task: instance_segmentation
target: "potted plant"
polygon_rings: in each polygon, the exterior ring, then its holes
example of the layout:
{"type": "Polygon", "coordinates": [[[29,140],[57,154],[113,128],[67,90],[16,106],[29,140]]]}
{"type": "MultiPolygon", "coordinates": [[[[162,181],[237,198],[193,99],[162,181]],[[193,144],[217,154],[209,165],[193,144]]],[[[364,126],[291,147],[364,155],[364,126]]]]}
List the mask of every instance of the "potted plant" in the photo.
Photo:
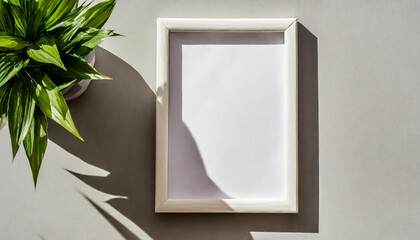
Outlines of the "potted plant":
{"type": "Polygon", "coordinates": [[[81,79],[111,79],[101,74],[83,58],[91,52],[107,37],[117,35],[111,30],[101,29],[110,16],[115,6],[116,0],[108,0],[94,5],[85,3],[81,4],[76,0],[0,0],[0,131],[8,123],[14,159],[20,147],[23,143],[30,165],[35,185],[47,145],[47,117],[58,123],[81,140],[83,140],[73,122],[71,115],[61,91],[81,79]]]}

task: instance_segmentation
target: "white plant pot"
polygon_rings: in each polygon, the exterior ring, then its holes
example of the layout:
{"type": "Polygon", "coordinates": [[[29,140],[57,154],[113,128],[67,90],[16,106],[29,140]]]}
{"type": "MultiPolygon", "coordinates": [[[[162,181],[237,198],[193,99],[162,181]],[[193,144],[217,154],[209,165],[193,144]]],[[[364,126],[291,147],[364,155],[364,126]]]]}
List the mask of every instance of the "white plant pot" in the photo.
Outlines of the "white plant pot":
{"type": "MultiPolygon", "coordinates": [[[[87,89],[91,82],[90,78],[89,80],[79,80],[74,83],[61,91],[66,101],[71,101],[76,99],[82,95],[87,89]]],[[[95,54],[95,50],[94,50],[84,58],[90,65],[94,67],[96,59],[95,54]]]]}

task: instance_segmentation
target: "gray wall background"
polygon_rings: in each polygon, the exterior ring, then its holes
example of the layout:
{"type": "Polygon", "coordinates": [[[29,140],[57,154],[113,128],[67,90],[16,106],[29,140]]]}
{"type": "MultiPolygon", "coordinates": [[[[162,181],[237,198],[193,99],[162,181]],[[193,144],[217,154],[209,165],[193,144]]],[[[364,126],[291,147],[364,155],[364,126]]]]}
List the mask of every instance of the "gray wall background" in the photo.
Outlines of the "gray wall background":
{"type": "Polygon", "coordinates": [[[81,143],[54,123],[50,123],[50,141],[39,179],[38,188],[34,191],[28,163],[22,150],[12,164],[10,144],[7,131],[0,131],[0,239],[230,239],[417,239],[420,232],[418,225],[420,218],[420,147],[420,111],[418,107],[420,84],[420,45],[417,41],[420,37],[420,2],[415,0],[347,1],[320,0],[316,1],[220,0],[205,1],[191,0],[120,0],[108,25],[126,37],[106,40],[98,51],[98,68],[115,79],[111,82],[94,82],[82,98],[69,104],[76,123],[86,142],[81,143]],[[300,22],[299,30],[300,136],[300,194],[301,212],[297,215],[244,214],[153,214],[154,182],[154,121],[156,40],[155,19],[158,17],[298,17],[300,22]]]}

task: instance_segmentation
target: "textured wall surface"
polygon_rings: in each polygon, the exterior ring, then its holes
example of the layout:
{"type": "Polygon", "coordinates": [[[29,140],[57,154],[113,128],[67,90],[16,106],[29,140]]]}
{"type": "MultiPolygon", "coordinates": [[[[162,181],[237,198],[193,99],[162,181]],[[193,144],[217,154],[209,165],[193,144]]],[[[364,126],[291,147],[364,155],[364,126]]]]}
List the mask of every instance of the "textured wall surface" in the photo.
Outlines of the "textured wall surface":
{"type": "Polygon", "coordinates": [[[49,123],[50,139],[46,156],[40,174],[37,191],[34,192],[30,170],[24,152],[20,151],[12,164],[8,131],[0,131],[0,239],[26,240],[31,239],[95,240],[142,239],[239,239],[296,240],[331,239],[418,239],[420,215],[420,122],[419,94],[420,86],[420,27],[420,1],[414,0],[393,1],[389,0],[354,1],[310,0],[120,0],[108,25],[126,37],[106,40],[97,51],[97,67],[115,80],[107,82],[94,82],[81,98],[69,104],[76,124],[86,141],[82,143],[54,123],[49,123]],[[301,212],[297,215],[249,214],[154,214],[154,164],[156,28],[156,17],[299,17],[299,92],[300,184],[299,188],[301,212]]]}

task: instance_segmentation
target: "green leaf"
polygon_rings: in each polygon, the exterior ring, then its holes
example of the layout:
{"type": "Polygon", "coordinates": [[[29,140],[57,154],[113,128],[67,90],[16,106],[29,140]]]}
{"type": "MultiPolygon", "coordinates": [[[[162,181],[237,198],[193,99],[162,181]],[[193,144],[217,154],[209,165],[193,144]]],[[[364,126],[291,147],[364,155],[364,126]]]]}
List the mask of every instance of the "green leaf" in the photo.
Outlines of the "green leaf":
{"type": "MultiPolygon", "coordinates": [[[[26,38],[26,33],[28,20],[29,16],[25,14],[25,8],[21,7],[18,3],[10,3],[9,8],[14,20],[14,34],[23,38],[26,38]]],[[[18,1],[17,1],[15,2],[20,2],[18,1]]]]}
{"type": "Polygon", "coordinates": [[[59,88],[60,92],[61,91],[70,86],[78,80],[76,79],[73,80],[66,83],[61,84],[58,88],[59,88]]]}
{"type": "Polygon", "coordinates": [[[101,74],[87,62],[82,58],[78,56],[74,55],[68,55],[64,56],[63,60],[68,68],[68,70],[67,71],[63,71],[59,69],[56,69],[59,71],[53,71],[52,73],[56,75],[60,78],[81,79],[104,80],[111,80],[112,78],[106,76],[101,74]]]}
{"type": "MultiPolygon", "coordinates": [[[[11,21],[7,21],[14,27],[7,27],[7,32],[12,33],[15,35],[22,37],[31,42],[35,41],[37,39],[35,38],[42,30],[45,30],[40,27],[43,26],[43,12],[37,8],[38,4],[38,0],[3,0],[3,4],[5,8],[9,13],[5,17],[11,18],[11,21]]],[[[56,0],[51,2],[57,2],[56,0]]]]}
{"type": "Polygon", "coordinates": [[[62,49],[73,39],[80,30],[84,29],[83,24],[84,26],[85,20],[84,15],[88,9],[90,2],[89,4],[80,6],[74,9],[59,23],[48,29],[49,32],[56,37],[59,48],[62,49]]]}
{"type": "Polygon", "coordinates": [[[6,56],[0,59],[0,87],[1,87],[6,83],[20,71],[25,67],[28,65],[29,61],[29,59],[28,59],[24,61],[19,60],[15,61],[8,56],[6,56]]]}
{"type": "Polygon", "coordinates": [[[13,5],[20,7],[21,5],[20,0],[2,0],[13,5]]]}
{"type": "Polygon", "coordinates": [[[38,4],[38,9],[46,9],[51,0],[35,0],[38,4]]]}
{"type": "Polygon", "coordinates": [[[37,9],[37,7],[36,0],[29,0],[30,4],[31,2],[31,10],[28,16],[27,27],[26,35],[26,39],[31,42],[35,42],[39,36],[41,34],[45,32],[45,25],[44,16],[43,12],[37,9]]]}
{"type": "Polygon", "coordinates": [[[71,41],[65,49],[69,52],[74,53],[78,55],[83,57],[90,53],[93,50],[107,37],[116,36],[120,36],[117,34],[113,32],[115,31],[110,30],[91,28],[90,28],[86,31],[78,33],[76,37],[71,41]]]}
{"type": "Polygon", "coordinates": [[[3,129],[7,122],[7,112],[8,94],[8,86],[3,86],[5,87],[0,87],[0,130],[2,130],[3,129]]]}
{"type": "Polygon", "coordinates": [[[9,95],[7,113],[8,121],[9,125],[9,129],[12,145],[13,157],[15,157],[21,144],[27,133],[29,129],[34,113],[35,106],[35,102],[28,90],[28,89],[20,79],[14,78],[9,90],[9,95]]]}
{"type": "Polygon", "coordinates": [[[60,91],[60,90],[46,74],[39,72],[32,72],[27,74],[30,78],[31,83],[29,86],[32,95],[36,101],[37,105],[41,108],[45,115],[53,120],[62,126],[67,130],[77,137],[83,141],[83,140],[76,128],[73,121],[69,110],[65,100],[60,91]]]}
{"type": "Polygon", "coordinates": [[[6,114],[2,114],[0,117],[0,130],[2,130],[7,123],[7,118],[6,114]]]}
{"type": "Polygon", "coordinates": [[[47,121],[45,116],[42,111],[38,108],[36,108],[33,118],[30,125],[30,129],[25,137],[23,142],[32,172],[34,183],[36,188],[37,179],[39,172],[45,152],[47,145],[48,140],[47,137],[47,121]]]}
{"type": "MultiPolygon", "coordinates": [[[[63,20],[53,26],[49,28],[48,27],[48,31],[51,31],[59,29],[63,29],[68,27],[74,25],[74,22],[78,20],[82,20],[84,19],[84,15],[88,9],[90,3],[86,5],[82,5],[73,9],[63,20]]],[[[51,0],[47,0],[45,1],[49,1],[51,0]]]]}
{"type": "Polygon", "coordinates": [[[6,48],[14,50],[19,50],[24,48],[30,45],[28,42],[18,37],[11,36],[9,35],[5,32],[0,32],[0,48],[6,48]]]}
{"type": "Polygon", "coordinates": [[[10,12],[10,9],[8,4],[1,0],[0,1],[0,29],[4,31],[6,31],[12,33],[14,32],[14,21],[13,16],[10,12]]]}
{"type": "Polygon", "coordinates": [[[70,22],[64,22],[57,28],[52,31],[53,34],[57,35],[57,42],[58,46],[60,49],[64,49],[65,47],[77,33],[82,27],[83,21],[83,19],[75,19],[74,21],[70,22]]]}
{"type": "Polygon", "coordinates": [[[116,0],[109,0],[99,3],[92,7],[88,9],[84,15],[85,21],[84,27],[88,27],[97,28],[99,29],[103,27],[106,22],[109,18],[115,6],[116,2],[116,0]]]}
{"type": "Polygon", "coordinates": [[[56,0],[52,1],[53,0],[41,0],[39,3],[39,7],[45,12],[45,16],[46,22],[45,21],[46,28],[49,28],[58,22],[64,17],[68,15],[78,2],[78,0],[59,0],[61,1],[56,0]]]}
{"type": "Polygon", "coordinates": [[[0,87],[0,115],[6,114],[7,113],[7,109],[9,94],[10,84],[11,86],[10,81],[7,85],[6,83],[3,87],[0,87]]]}
{"type": "MultiPolygon", "coordinates": [[[[82,5],[74,9],[60,22],[48,29],[52,35],[56,36],[58,45],[60,49],[67,50],[74,45],[74,41],[69,48],[68,43],[72,41],[75,36],[83,32],[89,31],[90,28],[101,28],[108,18],[112,11],[115,5],[115,1],[109,1],[109,0],[98,4],[90,8],[89,9],[90,3],[86,5],[82,5]]],[[[83,47],[88,51],[87,47],[83,47]]],[[[113,35],[117,34],[109,33],[113,35]]]]}
{"type": "Polygon", "coordinates": [[[63,63],[60,56],[58,49],[53,37],[44,35],[32,46],[27,49],[27,52],[28,56],[36,61],[44,63],[53,64],[65,70],[66,70],[66,68],[63,63]]]}

